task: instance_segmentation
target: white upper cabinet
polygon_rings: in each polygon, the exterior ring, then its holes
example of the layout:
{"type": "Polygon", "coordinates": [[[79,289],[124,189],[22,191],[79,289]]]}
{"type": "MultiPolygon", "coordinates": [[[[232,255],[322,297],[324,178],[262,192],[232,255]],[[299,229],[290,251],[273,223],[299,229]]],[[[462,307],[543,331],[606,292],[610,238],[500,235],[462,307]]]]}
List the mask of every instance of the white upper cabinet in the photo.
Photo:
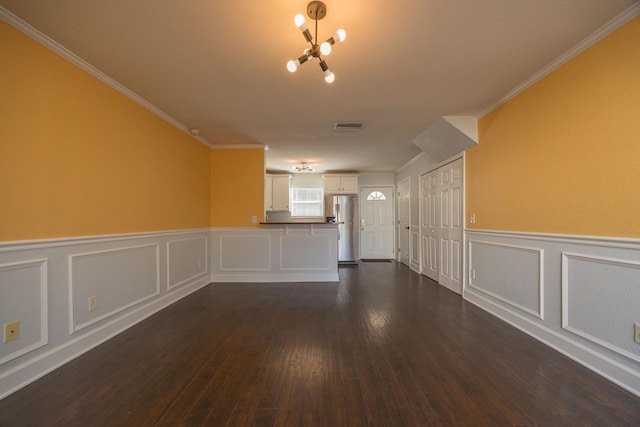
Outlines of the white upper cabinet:
{"type": "Polygon", "coordinates": [[[289,199],[291,175],[265,175],[265,211],[286,211],[290,210],[289,205],[289,199]]]}
{"type": "Polygon", "coordinates": [[[324,194],[358,194],[358,175],[323,175],[324,185],[324,194]]]}

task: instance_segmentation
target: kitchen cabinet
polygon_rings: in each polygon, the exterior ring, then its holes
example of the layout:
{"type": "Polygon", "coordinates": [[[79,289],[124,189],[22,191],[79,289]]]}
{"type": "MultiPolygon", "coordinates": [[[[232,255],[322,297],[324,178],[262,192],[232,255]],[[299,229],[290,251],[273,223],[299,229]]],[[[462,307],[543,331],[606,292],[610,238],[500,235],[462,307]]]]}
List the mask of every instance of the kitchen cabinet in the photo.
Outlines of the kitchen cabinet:
{"type": "Polygon", "coordinates": [[[358,194],[358,175],[323,175],[324,185],[324,194],[358,194]]]}
{"type": "Polygon", "coordinates": [[[265,175],[265,211],[286,211],[290,210],[289,205],[289,199],[291,175],[265,175]]]}

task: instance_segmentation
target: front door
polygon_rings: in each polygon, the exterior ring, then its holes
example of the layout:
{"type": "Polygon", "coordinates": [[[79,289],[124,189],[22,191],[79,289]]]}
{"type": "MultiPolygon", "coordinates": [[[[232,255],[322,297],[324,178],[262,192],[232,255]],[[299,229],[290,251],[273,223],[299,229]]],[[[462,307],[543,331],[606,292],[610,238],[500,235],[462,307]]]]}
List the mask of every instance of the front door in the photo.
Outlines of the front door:
{"type": "Polygon", "coordinates": [[[394,259],[394,232],[392,199],[393,195],[393,191],[392,187],[378,187],[374,188],[363,188],[360,193],[361,207],[361,259],[394,259]]]}

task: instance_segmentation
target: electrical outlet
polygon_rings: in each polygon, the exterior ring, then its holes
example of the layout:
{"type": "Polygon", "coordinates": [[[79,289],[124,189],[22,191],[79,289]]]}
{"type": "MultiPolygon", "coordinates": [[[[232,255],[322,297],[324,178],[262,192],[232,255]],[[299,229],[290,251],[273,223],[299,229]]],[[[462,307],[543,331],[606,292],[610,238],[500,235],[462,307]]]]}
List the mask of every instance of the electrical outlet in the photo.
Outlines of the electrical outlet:
{"type": "Polygon", "coordinates": [[[635,323],[637,324],[634,324],[634,341],[639,344],[640,344],[640,325],[639,323],[635,323]]]}
{"type": "Polygon", "coordinates": [[[252,223],[254,223],[254,224],[258,222],[258,220],[257,216],[252,216],[252,223]]]}
{"type": "Polygon", "coordinates": [[[19,323],[18,321],[14,321],[4,325],[4,343],[5,343],[18,339],[19,335],[19,323]]]}
{"type": "Polygon", "coordinates": [[[475,269],[471,269],[471,279],[474,280],[476,279],[476,273],[475,269]]]}
{"type": "Polygon", "coordinates": [[[97,296],[94,295],[94,296],[89,297],[88,302],[88,307],[89,311],[93,311],[97,309],[98,305],[97,296]]]}
{"type": "Polygon", "coordinates": [[[470,222],[471,224],[475,224],[476,220],[476,216],[475,213],[471,213],[470,218],[470,222]]]}

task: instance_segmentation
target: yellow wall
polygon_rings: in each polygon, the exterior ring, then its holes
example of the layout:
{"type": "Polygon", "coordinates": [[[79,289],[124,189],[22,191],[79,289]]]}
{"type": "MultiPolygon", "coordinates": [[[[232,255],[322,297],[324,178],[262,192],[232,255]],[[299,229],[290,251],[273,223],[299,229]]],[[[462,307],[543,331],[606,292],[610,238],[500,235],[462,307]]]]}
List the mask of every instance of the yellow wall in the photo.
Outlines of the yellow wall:
{"type": "Polygon", "coordinates": [[[0,21],[0,232],[0,241],[209,227],[210,217],[210,166],[209,149],[140,106],[5,23],[0,21]]]}
{"type": "Polygon", "coordinates": [[[264,195],[265,153],[263,148],[250,148],[246,149],[217,149],[211,150],[211,227],[244,227],[259,226],[252,223],[252,216],[256,216],[258,221],[263,221],[264,213],[264,195]]]}
{"type": "Polygon", "coordinates": [[[466,212],[476,214],[476,225],[467,224],[468,228],[589,235],[640,237],[640,18],[636,18],[479,121],[479,145],[469,150],[466,157],[466,212]]]}

